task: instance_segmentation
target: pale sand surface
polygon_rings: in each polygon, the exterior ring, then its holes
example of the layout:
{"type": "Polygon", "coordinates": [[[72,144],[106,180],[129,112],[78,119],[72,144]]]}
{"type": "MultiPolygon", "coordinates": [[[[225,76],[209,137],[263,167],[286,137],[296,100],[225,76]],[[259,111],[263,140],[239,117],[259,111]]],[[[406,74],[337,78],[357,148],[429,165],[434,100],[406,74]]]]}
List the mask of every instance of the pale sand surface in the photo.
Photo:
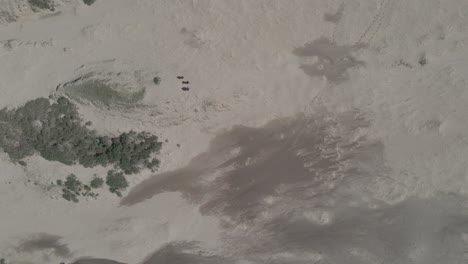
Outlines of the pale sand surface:
{"type": "Polygon", "coordinates": [[[94,173],[105,175],[107,169],[65,165],[33,156],[26,159],[27,167],[12,163],[6,153],[0,152],[0,257],[12,264],[72,263],[81,264],[143,263],[206,264],[223,263],[256,264],[303,263],[364,264],[371,263],[414,264],[467,263],[468,242],[467,179],[468,132],[468,26],[468,2],[464,0],[353,0],[349,1],[309,0],[98,0],[90,7],[77,0],[59,0],[55,12],[34,12],[25,6],[26,0],[0,0],[0,107],[18,107],[30,100],[63,92],[57,87],[89,72],[108,73],[120,85],[147,89],[141,105],[130,110],[100,108],[89,104],[79,104],[79,113],[100,133],[112,135],[131,130],[151,132],[166,140],[160,155],[161,166],[157,174],[146,171],[129,177],[130,185],[122,200],[102,189],[99,199],[72,204],[62,199],[59,192],[46,188],[50,183],[73,172],[84,180],[92,179],[94,173]],[[190,91],[182,91],[178,74],[190,81],[190,91]],[[162,78],[158,87],[152,83],[154,75],[162,78]]]}

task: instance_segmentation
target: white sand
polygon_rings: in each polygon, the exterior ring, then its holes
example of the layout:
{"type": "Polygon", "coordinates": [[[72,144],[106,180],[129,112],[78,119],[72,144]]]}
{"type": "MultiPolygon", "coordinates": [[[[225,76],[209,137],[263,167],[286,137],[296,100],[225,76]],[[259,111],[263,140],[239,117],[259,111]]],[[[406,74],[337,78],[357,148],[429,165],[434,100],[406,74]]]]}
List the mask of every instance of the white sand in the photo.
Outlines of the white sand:
{"type": "MultiPolygon", "coordinates": [[[[57,84],[71,80],[80,66],[112,59],[120,69],[144,69],[149,73],[157,73],[162,79],[161,85],[149,89],[144,101],[161,111],[162,115],[152,116],[147,112],[122,117],[90,108],[79,109],[84,119],[91,120],[98,131],[114,134],[132,129],[150,131],[169,141],[164,147],[161,157],[163,171],[186,165],[192,157],[205,150],[210,139],[219,131],[237,124],[257,126],[275,118],[325,109],[332,114],[359,109],[372,123],[364,135],[383,141],[386,166],[390,169],[389,178],[375,183],[374,196],[390,202],[400,201],[411,195],[426,197],[440,191],[467,193],[468,119],[468,62],[468,0],[383,0],[384,8],[375,0],[346,1],[343,15],[337,25],[323,20],[324,14],[338,11],[341,1],[279,0],[99,0],[89,7],[77,1],[64,1],[57,15],[48,17],[28,11],[16,11],[20,16],[17,22],[0,24],[0,42],[10,40],[10,47],[0,45],[0,107],[17,107],[32,99],[53,93],[57,84]],[[308,77],[299,67],[306,60],[292,54],[292,50],[321,37],[333,39],[340,45],[354,45],[362,36],[362,42],[368,46],[355,55],[367,65],[349,69],[350,80],[334,85],[325,79],[308,77]],[[182,93],[177,75],[184,75],[191,84],[190,92],[182,93]],[[422,53],[427,57],[428,65],[420,66],[418,61],[422,53]],[[396,66],[401,60],[414,67],[396,66]]],[[[104,173],[104,169],[88,170],[77,167],[70,168],[35,157],[31,158],[26,169],[10,163],[7,155],[1,154],[0,169],[0,257],[30,263],[58,263],[62,259],[51,254],[48,260],[42,258],[42,252],[17,254],[14,246],[35,232],[59,235],[72,251],[74,257],[89,256],[136,263],[165,243],[178,240],[198,240],[206,243],[205,247],[216,251],[220,232],[217,218],[199,214],[197,205],[190,204],[177,193],[165,193],[132,207],[118,207],[118,199],[103,191],[99,199],[72,204],[58,198],[58,192],[43,190],[43,186],[72,172],[89,178],[95,171],[104,173]],[[27,183],[27,179],[37,179],[38,185],[27,183]]],[[[0,10],[11,9],[16,0],[0,0],[0,10]]],[[[146,172],[133,178],[132,186],[150,175],[146,172]]]]}

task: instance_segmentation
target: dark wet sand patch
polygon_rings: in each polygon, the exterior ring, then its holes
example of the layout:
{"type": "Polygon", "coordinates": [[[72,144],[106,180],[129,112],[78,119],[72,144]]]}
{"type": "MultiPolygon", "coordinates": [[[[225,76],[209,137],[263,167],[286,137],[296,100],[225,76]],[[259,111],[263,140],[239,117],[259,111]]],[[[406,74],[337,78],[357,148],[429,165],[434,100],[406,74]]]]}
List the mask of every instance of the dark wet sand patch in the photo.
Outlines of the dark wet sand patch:
{"type": "Polygon", "coordinates": [[[343,15],[344,11],[345,3],[344,5],[344,1],[339,7],[337,11],[334,13],[325,13],[324,18],[325,21],[337,24],[341,19],[343,15]]]}
{"type": "Polygon", "coordinates": [[[194,242],[181,241],[179,242],[172,243],[162,247],[141,263],[144,264],[161,264],[163,263],[178,264],[229,264],[234,262],[224,257],[216,255],[210,254],[196,247],[196,243],[194,242]]]}
{"type": "Polygon", "coordinates": [[[39,233],[41,234],[36,234],[20,243],[20,244],[16,249],[20,252],[30,252],[52,250],[53,254],[59,257],[71,257],[71,252],[66,244],[60,242],[61,238],[60,236],[52,235],[44,233],[39,233]]]}
{"type": "Polygon", "coordinates": [[[169,244],[159,249],[145,260],[143,264],[164,263],[233,263],[244,259],[245,263],[292,264],[326,263],[335,264],[415,264],[466,263],[465,253],[468,246],[463,237],[468,235],[468,209],[463,205],[467,202],[456,195],[441,194],[428,199],[412,198],[393,205],[372,196],[373,181],[386,176],[387,170],[383,156],[384,148],[381,142],[369,139],[359,131],[370,125],[358,112],[338,116],[318,115],[313,118],[301,116],[294,118],[276,120],[257,128],[237,126],[213,139],[207,151],[194,158],[186,167],[156,175],[137,186],[122,201],[122,205],[131,206],[166,191],[179,191],[189,200],[200,205],[201,214],[220,216],[223,233],[222,248],[228,248],[217,255],[199,254],[190,243],[180,242],[169,244]]]}
{"type": "Polygon", "coordinates": [[[264,201],[270,197],[276,197],[278,201],[297,200],[297,204],[321,193],[325,193],[336,187],[345,177],[360,176],[370,173],[367,168],[358,168],[347,165],[353,158],[372,163],[381,162],[382,148],[380,142],[368,142],[363,138],[350,138],[357,128],[367,126],[367,122],[356,114],[345,114],[337,120],[320,118],[315,119],[303,117],[275,120],[259,128],[237,126],[225,133],[217,136],[210,145],[208,150],[193,159],[186,167],[156,175],[133,188],[128,195],[121,201],[121,205],[130,206],[150,198],[160,193],[176,191],[180,192],[188,199],[201,205],[201,213],[214,215],[221,214],[240,221],[255,219],[261,211],[267,209],[264,201]],[[342,130],[343,135],[332,135],[332,130],[342,130]]]}
{"type": "Polygon", "coordinates": [[[73,264],[124,264],[124,263],[111,260],[105,259],[96,259],[90,258],[88,259],[80,259],[72,263],[73,264]]]}
{"type": "Polygon", "coordinates": [[[364,62],[357,59],[353,54],[355,52],[366,47],[364,44],[348,45],[339,45],[325,38],[320,38],[304,45],[293,50],[293,54],[299,57],[314,57],[318,60],[314,63],[303,63],[300,67],[306,74],[312,77],[326,77],[328,81],[336,84],[343,82],[349,79],[349,75],[348,70],[355,67],[364,66],[364,62]]]}
{"type": "Polygon", "coordinates": [[[429,199],[411,198],[395,205],[385,205],[375,208],[371,208],[363,206],[345,207],[338,207],[333,209],[336,220],[326,225],[321,225],[310,221],[299,212],[278,217],[260,228],[269,232],[263,242],[252,245],[252,252],[267,254],[286,252],[294,254],[300,254],[304,252],[319,252],[328,263],[368,264],[373,263],[414,264],[465,263],[464,255],[466,244],[462,236],[468,232],[468,211],[464,204],[466,200],[456,195],[438,194],[429,199]]]}

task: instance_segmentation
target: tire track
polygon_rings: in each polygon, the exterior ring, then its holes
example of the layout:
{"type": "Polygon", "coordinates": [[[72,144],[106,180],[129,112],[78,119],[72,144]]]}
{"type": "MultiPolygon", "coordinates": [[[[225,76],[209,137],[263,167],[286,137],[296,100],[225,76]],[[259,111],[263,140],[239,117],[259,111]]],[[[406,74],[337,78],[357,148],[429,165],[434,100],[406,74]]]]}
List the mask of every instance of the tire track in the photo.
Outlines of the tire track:
{"type": "Polygon", "coordinates": [[[333,34],[332,32],[332,37],[331,39],[333,43],[336,43],[336,36],[338,29],[342,23],[342,17],[344,13],[345,7],[345,2],[342,2],[339,7],[336,13],[335,12],[335,16],[339,16],[339,18],[336,23],[334,27],[333,34]]]}
{"type": "Polygon", "coordinates": [[[380,4],[380,7],[377,13],[369,24],[366,29],[355,44],[354,45],[369,43],[374,37],[379,30],[382,24],[383,19],[385,16],[390,3],[391,3],[391,0],[382,0],[380,4]],[[365,39],[374,27],[375,29],[370,35],[369,39],[365,41],[365,39]]]}

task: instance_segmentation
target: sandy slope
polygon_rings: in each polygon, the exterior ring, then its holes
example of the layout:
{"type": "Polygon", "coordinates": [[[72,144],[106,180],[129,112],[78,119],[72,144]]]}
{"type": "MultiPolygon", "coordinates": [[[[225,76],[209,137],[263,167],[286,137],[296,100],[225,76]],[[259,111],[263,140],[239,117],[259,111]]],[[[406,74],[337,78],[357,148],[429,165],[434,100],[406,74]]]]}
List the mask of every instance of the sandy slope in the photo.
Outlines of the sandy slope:
{"type": "MultiPolygon", "coordinates": [[[[26,263],[56,263],[86,256],[111,259],[128,263],[139,263],[159,249],[146,263],[165,263],[168,252],[190,251],[190,246],[162,247],[168,243],[183,241],[200,241],[202,250],[221,258],[185,256],[196,263],[311,263],[345,263],[341,256],[327,251],[325,255],[297,249],[304,245],[318,247],[317,241],[295,239],[300,246],[286,239],[292,250],[267,250],[281,246],[265,243],[271,235],[265,223],[276,226],[290,205],[310,211],[309,219],[324,223],[349,236],[355,234],[332,221],[335,215],[348,225],[366,226],[368,222],[380,222],[379,213],[392,217],[414,211],[437,220],[420,229],[408,227],[407,222],[418,226],[418,215],[393,226],[374,226],[365,232],[373,243],[350,241],[333,236],[329,245],[339,244],[337,250],[368,257],[360,263],[377,263],[393,256],[393,263],[429,263],[427,249],[435,245],[440,248],[438,236],[420,239],[433,244],[414,242],[416,246],[387,253],[383,236],[398,230],[419,230],[414,236],[432,229],[454,228],[461,235],[468,236],[461,224],[450,225],[448,216],[464,210],[463,206],[433,211],[420,204],[432,203],[431,198],[440,191],[464,196],[468,190],[466,157],[468,153],[467,87],[468,2],[461,0],[423,0],[343,1],[185,0],[162,1],[150,0],[99,0],[89,7],[78,1],[67,2],[53,15],[33,14],[0,26],[0,107],[16,107],[29,100],[54,93],[56,86],[73,78],[82,65],[108,65],[123,70],[140,70],[149,76],[156,72],[162,79],[161,86],[150,86],[144,101],[152,110],[120,114],[89,107],[80,108],[83,118],[93,121],[94,128],[104,133],[115,133],[132,129],[150,131],[169,141],[162,153],[162,171],[191,168],[190,159],[207,150],[210,142],[219,131],[227,131],[234,125],[258,127],[273,119],[304,114],[342,142],[333,147],[324,143],[324,148],[354,156],[349,163],[340,164],[365,171],[364,190],[351,184],[337,194],[335,203],[348,194],[363,208],[371,204],[383,212],[361,210],[370,218],[346,213],[348,209],[306,207],[308,199],[279,195],[277,206],[252,210],[258,214],[263,211],[269,215],[253,223],[237,219],[237,214],[216,206],[218,194],[236,200],[237,194],[220,194],[203,184],[214,179],[202,175],[221,172],[213,170],[223,162],[202,156],[208,165],[201,168],[201,182],[194,183],[184,174],[180,176],[186,187],[167,183],[172,192],[156,194],[132,206],[119,206],[118,199],[103,192],[100,200],[71,204],[56,198],[57,193],[44,190],[44,185],[73,171],[87,178],[97,171],[74,167],[70,168],[35,157],[30,160],[27,168],[11,164],[5,154],[1,156],[0,210],[0,257],[26,263]],[[60,236],[51,246],[20,251],[18,244],[41,234],[60,236]],[[182,93],[177,75],[183,75],[192,82],[190,92],[182,93]],[[324,69],[305,70],[304,65],[314,66],[319,57],[325,65],[324,69]],[[183,197],[195,189],[208,194],[200,198],[183,197]],[[349,118],[350,111],[365,120],[366,125],[356,125],[356,117],[349,118]],[[65,253],[57,253],[57,244],[66,247],[65,253]],[[349,151],[343,143],[360,145],[349,151]],[[413,196],[429,200],[421,202],[408,199],[413,196]],[[293,52],[301,47],[308,50],[304,53],[293,52]],[[315,40],[327,39],[331,46],[315,40]]],[[[466,263],[459,256],[468,245],[459,241],[456,248],[433,263],[466,263]]],[[[147,172],[132,178],[134,186],[149,177],[147,172]]],[[[266,143],[266,154],[260,151],[258,157],[279,152],[266,143]]],[[[447,200],[443,198],[433,203],[435,208],[443,208],[447,200]]],[[[413,241],[402,235],[387,243],[413,241]]],[[[2,0],[0,9],[9,8],[15,2],[2,0]]],[[[274,203],[275,195],[265,195],[266,203],[274,203]]],[[[325,179],[319,182],[324,186],[339,183],[325,179]]],[[[216,149],[229,158],[231,149],[216,149]]],[[[242,149],[244,141],[239,142],[228,146],[242,149]]],[[[318,193],[332,193],[331,188],[323,187],[318,193]]],[[[296,135],[287,128],[282,128],[282,133],[296,135]]],[[[348,175],[344,168],[336,175],[348,175]]]]}

